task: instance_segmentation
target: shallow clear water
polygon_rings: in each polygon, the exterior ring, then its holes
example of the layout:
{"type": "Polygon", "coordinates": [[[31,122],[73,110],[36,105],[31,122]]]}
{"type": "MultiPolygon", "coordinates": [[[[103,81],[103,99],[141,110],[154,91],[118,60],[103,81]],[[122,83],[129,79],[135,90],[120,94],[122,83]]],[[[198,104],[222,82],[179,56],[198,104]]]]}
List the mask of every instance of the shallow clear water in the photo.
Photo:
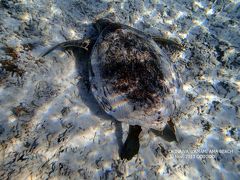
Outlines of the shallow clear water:
{"type": "Polygon", "coordinates": [[[111,179],[115,177],[130,179],[194,179],[239,179],[240,164],[239,160],[240,112],[239,114],[240,96],[239,56],[240,52],[240,1],[236,0],[222,1],[171,1],[167,0],[135,1],[95,1],[71,0],[67,1],[59,0],[51,1],[18,0],[16,1],[0,1],[0,49],[0,140],[1,144],[0,153],[0,179],[97,179],[104,178],[111,179]],[[44,58],[39,57],[42,53],[55,44],[68,40],[79,39],[92,33],[93,29],[91,24],[94,20],[105,16],[115,17],[116,21],[129,25],[150,34],[159,35],[166,38],[175,39],[186,47],[183,51],[171,55],[172,62],[180,73],[187,98],[186,107],[174,120],[177,134],[178,142],[168,142],[146,129],[140,134],[140,147],[139,154],[130,161],[121,161],[118,152],[127,135],[128,125],[115,122],[100,109],[86,85],[86,58],[75,60],[73,54],[56,50],[44,58]]]}

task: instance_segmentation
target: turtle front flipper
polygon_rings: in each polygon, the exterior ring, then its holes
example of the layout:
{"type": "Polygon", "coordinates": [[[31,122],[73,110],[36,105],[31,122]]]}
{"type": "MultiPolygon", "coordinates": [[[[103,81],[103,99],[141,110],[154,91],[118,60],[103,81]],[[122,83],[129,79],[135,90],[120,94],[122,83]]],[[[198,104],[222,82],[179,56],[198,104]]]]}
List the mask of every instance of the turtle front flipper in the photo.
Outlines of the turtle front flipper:
{"type": "Polygon", "coordinates": [[[124,159],[131,160],[134,155],[138,154],[139,149],[140,145],[139,140],[139,135],[142,130],[140,126],[136,125],[129,125],[129,131],[128,136],[124,144],[120,155],[121,159],[124,159]]]}
{"type": "Polygon", "coordinates": [[[43,57],[50,53],[52,51],[58,48],[67,49],[65,48],[72,47],[78,47],[83,49],[88,50],[93,47],[94,43],[96,39],[97,38],[85,38],[87,39],[74,40],[63,42],[54,46],[41,55],[41,57],[43,57]]]}
{"type": "Polygon", "coordinates": [[[158,44],[165,47],[169,47],[171,49],[175,50],[180,51],[184,50],[184,46],[173,40],[166,39],[159,36],[152,36],[152,39],[158,44]]]}

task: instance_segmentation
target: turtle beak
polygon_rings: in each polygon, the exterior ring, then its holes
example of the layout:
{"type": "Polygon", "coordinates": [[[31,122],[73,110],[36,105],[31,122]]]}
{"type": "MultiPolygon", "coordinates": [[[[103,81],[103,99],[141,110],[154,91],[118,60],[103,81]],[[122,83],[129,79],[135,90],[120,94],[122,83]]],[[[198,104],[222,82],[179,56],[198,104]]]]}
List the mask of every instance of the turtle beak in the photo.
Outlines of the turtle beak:
{"type": "Polygon", "coordinates": [[[111,24],[110,20],[106,19],[107,18],[104,18],[96,20],[94,24],[93,25],[96,30],[100,33],[104,28],[111,24]]]}

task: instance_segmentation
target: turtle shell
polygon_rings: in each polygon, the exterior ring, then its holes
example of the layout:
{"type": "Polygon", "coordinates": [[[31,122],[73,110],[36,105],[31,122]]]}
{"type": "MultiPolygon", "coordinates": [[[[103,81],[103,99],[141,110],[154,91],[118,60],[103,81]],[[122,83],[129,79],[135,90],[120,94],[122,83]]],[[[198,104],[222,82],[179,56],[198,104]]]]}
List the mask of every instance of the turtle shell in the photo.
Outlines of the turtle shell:
{"type": "Polygon", "coordinates": [[[112,26],[110,25],[101,32],[91,52],[91,59],[90,80],[92,92],[98,102],[105,111],[119,121],[125,122],[134,125],[139,125],[143,127],[161,130],[163,129],[167,122],[172,116],[177,107],[177,100],[181,87],[181,83],[178,76],[173,67],[168,56],[164,52],[150,37],[142,32],[130,27],[124,25],[112,26]]]}

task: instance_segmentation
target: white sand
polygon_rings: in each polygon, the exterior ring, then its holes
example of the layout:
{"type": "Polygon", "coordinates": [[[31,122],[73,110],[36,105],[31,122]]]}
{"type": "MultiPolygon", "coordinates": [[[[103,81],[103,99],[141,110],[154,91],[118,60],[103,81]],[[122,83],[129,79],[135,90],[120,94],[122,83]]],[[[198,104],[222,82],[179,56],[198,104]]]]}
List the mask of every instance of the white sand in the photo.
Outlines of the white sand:
{"type": "MultiPolygon", "coordinates": [[[[0,74],[0,179],[97,179],[104,178],[111,179],[115,177],[131,179],[240,179],[240,167],[239,144],[240,130],[240,72],[240,0],[223,1],[157,0],[136,1],[117,0],[113,2],[109,0],[70,0],[66,1],[62,0],[37,1],[31,0],[1,0],[0,5],[0,63],[1,67],[0,74]],[[76,62],[72,55],[57,50],[42,59],[39,55],[55,44],[68,40],[79,39],[92,32],[91,22],[96,18],[104,17],[110,13],[115,14],[117,21],[131,26],[148,33],[159,35],[169,38],[174,38],[186,46],[185,50],[179,54],[172,57],[173,62],[180,73],[184,83],[184,89],[187,94],[188,100],[186,109],[174,120],[176,126],[179,143],[166,141],[150,132],[145,131],[141,134],[139,155],[127,162],[120,160],[118,153],[121,124],[115,124],[95,107],[84,88],[84,79],[76,68],[76,62]],[[9,69],[13,69],[18,72],[11,73],[9,69]]],[[[127,137],[128,125],[122,123],[123,140],[127,137]]]]}

